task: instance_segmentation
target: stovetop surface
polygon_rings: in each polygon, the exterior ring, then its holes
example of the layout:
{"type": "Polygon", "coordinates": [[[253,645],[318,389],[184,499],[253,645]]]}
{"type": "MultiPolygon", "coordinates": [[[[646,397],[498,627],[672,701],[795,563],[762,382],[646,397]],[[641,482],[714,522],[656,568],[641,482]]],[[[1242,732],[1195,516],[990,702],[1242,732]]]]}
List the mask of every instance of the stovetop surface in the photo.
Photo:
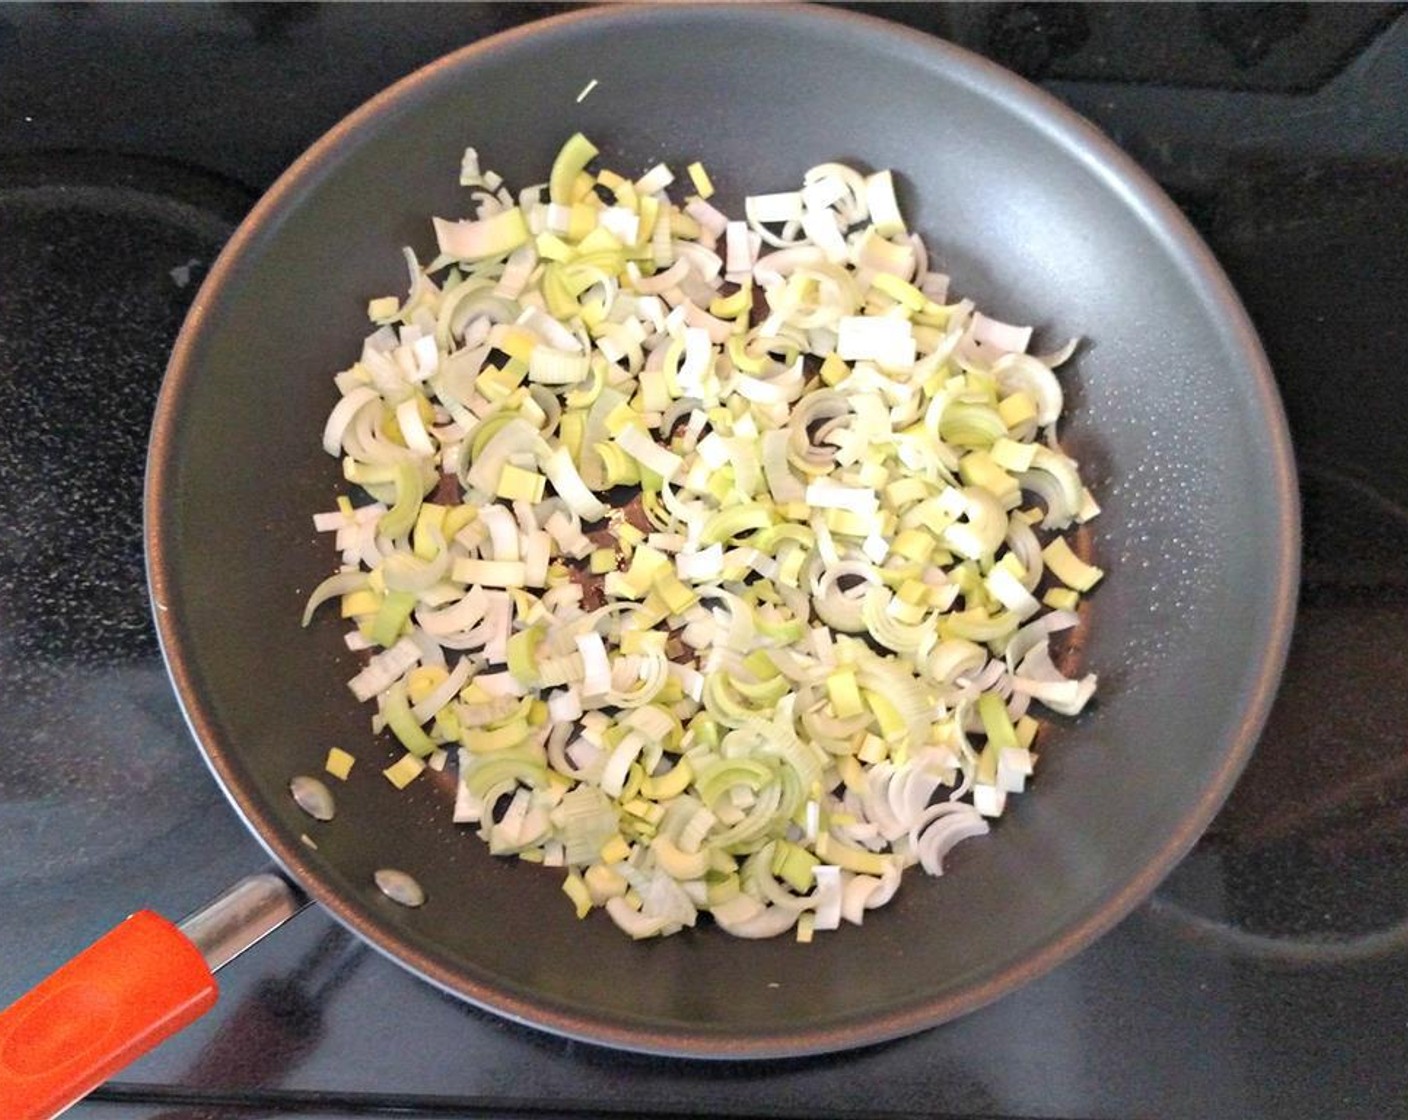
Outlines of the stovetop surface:
{"type": "MultiPolygon", "coordinates": [[[[1379,1117],[1401,1113],[1408,1089],[1408,757],[1404,751],[1408,633],[1408,336],[1408,16],[1403,5],[879,5],[866,9],[948,38],[1015,68],[1101,125],[1172,193],[1223,262],[1262,335],[1287,406],[1301,472],[1306,534],[1300,612],[1284,686],[1251,766],[1205,838],[1147,903],[1101,941],[1043,979],[958,1023],[855,1053],[786,1062],[706,1064],[619,1054],[529,1031],[463,1005],[402,972],[313,908],[221,972],[221,1006],[75,1109],[75,1117],[183,1120],[285,1114],[320,1120],[367,1114],[1068,1117],[1379,1117]]],[[[180,917],[265,860],[209,777],[182,721],[151,631],[142,567],[141,482],[148,424],[168,349],[206,268],[258,194],[322,131],[381,87],[452,48],[559,8],[543,5],[461,6],[211,4],[206,6],[0,6],[0,745],[0,1005],[139,905],[180,917]]]]}

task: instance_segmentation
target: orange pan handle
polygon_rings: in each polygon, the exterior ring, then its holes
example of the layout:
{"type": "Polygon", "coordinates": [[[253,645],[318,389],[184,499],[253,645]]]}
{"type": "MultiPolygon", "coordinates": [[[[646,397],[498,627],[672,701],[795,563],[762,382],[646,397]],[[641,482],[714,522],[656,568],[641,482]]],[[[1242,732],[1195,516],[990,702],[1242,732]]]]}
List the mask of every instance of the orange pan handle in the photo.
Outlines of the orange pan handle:
{"type": "Polygon", "coordinates": [[[0,1013],[0,1114],[7,1120],[50,1120],[127,1065],[206,1013],[216,1002],[218,990],[213,971],[300,910],[307,901],[278,874],[268,873],[249,877],[178,926],[147,909],[132,915],[0,1013]]]}

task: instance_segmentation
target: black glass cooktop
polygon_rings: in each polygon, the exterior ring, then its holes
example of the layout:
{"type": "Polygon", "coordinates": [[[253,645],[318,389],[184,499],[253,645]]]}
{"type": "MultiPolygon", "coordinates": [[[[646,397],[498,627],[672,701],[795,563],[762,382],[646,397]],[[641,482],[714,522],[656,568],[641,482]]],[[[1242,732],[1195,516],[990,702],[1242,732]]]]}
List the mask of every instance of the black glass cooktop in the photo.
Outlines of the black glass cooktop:
{"type": "MultiPolygon", "coordinates": [[[[530,1032],[464,1006],[404,973],[311,909],[221,973],[221,1006],[73,1111],[84,1120],[195,1120],[276,1115],[576,1116],[580,1115],[1319,1118],[1401,1116],[1408,1093],[1408,688],[1408,331],[1408,13],[1403,5],[1205,4],[1117,5],[868,5],[868,10],[959,42],[1023,73],[1103,127],[1169,190],[1215,249],[1261,332],[1287,405],[1302,475],[1305,545],[1300,614],[1284,686],[1252,765],[1204,840],[1147,903],[1096,945],[1035,984],[956,1024],[861,1052],[793,1062],[702,1064],[628,1056],[530,1032]]],[[[447,50],[557,9],[543,5],[464,6],[211,4],[191,6],[0,5],[0,806],[0,1005],[140,904],[180,917],[264,859],[215,788],[186,733],[152,637],[142,571],[140,487],[148,422],[169,346],[207,266],[258,193],[320,133],[381,87],[447,50]]]]}

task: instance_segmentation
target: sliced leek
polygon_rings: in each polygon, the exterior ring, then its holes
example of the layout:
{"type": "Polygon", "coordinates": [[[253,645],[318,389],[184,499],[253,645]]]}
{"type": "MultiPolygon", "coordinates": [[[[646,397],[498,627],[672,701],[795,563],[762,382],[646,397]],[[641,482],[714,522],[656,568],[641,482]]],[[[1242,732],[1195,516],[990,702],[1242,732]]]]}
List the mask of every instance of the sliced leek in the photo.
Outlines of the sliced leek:
{"type": "MultiPolygon", "coordinates": [[[[432,221],[441,257],[423,268],[408,251],[409,295],[370,300],[374,331],[335,382],[340,394],[320,437],[359,494],[313,520],[333,536],[340,564],[308,597],[304,625],[324,601],[338,601],[349,647],[371,655],[348,685],[397,746],[381,773],[398,788],[448,763],[455,774],[454,820],[472,826],[493,852],[563,869],[563,890],[579,918],[601,908],[631,938],[666,935],[694,925],[702,912],[736,936],[813,938],[888,902],[911,865],[937,875],[954,844],[983,832],[1032,775],[1038,726],[1028,704],[1076,715],[1095,691],[1094,674],[1070,679],[1057,668],[1050,644],[1103,574],[1062,533],[1099,512],[1054,429],[1065,399],[1055,372],[1074,347],[1044,358],[1026,353],[1031,333],[951,298],[921,239],[907,229],[891,176],[830,163],[808,170],[799,189],[749,197],[736,221],[707,201],[714,187],[701,162],[685,169],[696,194],[679,204],[667,194],[675,175],[662,164],[634,179],[593,166],[599,149],[579,133],[564,143],[543,185],[514,195],[468,151],[460,172],[473,200],[465,217],[432,221]],[[636,491],[642,517],[623,511],[616,486],[636,491]]],[[[351,781],[352,755],[334,747],[325,768],[351,781]]]]}

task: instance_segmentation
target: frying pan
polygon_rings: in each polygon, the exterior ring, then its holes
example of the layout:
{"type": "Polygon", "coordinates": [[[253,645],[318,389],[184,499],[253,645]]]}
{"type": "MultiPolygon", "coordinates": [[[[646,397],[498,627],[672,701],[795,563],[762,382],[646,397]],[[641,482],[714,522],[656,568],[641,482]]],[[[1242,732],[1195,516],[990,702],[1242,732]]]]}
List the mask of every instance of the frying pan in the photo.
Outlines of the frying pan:
{"type": "MultiPolygon", "coordinates": [[[[1297,583],[1298,523],[1292,455],[1273,379],[1247,318],[1214,260],[1172,204],[1108,139],[1056,102],[992,64],[930,38],[842,11],[766,7],[619,9],[565,15],[485,41],[428,66],[354,112],[298,160],[251,213],[207,278],[176,344],[153,425],[147,483],[147,550],[156,624],[179,700],[214,775],[281,871],[240,887],[237,907],[197,921],[196,940],[219,959],[297,907],[290,880],[368,942],[430,983],[515,1021],[604,1045],[690,1057],[774,1057],[860,1046],[932,1026],[988,1003],[1067,959],[1128,913],[1192,845],[1238,776],[1264,721],[1286,651],[1297,583]],[[701,159],[714,176],[722,208],[738,213],[743,192],[787,189],[807,167],[831,158],[896,171],[905,209],[960,292],[1003,319],[1036,324],[1039,344],[1089,338],[1068,370],[1064,441],[1103,504],[1094,547],[1108,578],[1090,601],[1083,656],[1103,680],[1093,708],[1046,731],[1039,776],[987,838],[958,848],[943,879],[911,878],[891,905],[813,943],[737,941],[709,928],[633,944],[600,915],[576,922],[553,873],[493,857],[449,816],[452,788],[428,775],[399,793],[376,773],[396,752],[372,735],[344,683],[358,668],[332,620],[300,630],[303,599],[335,562],[310,514],[331,507],[341,478],[317,438],[335,395],[330,376],[356,358],[368,298],[403,290],[402,245],[430,252],[429,216],[464,213],[456,171],[467,144],[516,186],[540,181],[559,145],[577,129],[601,145],[604,165],[631,171],[701,159]],[[360,756],[331,823],[311,822],[287,794],[291,775],[316,772],[333,744],[360,756]],[[423,908],[397,907],[372,882],[383,866],[410,872],[429,894],[423,908]]],[[[114,1069],[134,1027],[153,1043],[215,998],[205,965],[186,939],[160,954],[168,990],[122,997],[84,960],[0,1019],[0,1093],[28,1103],[55,1077],[45,1114],[114,1069]],[[77,1065],[49,1026],[77,994],[100,1039],[77,1065]]],[[[174,930],[157,919],[110,935],[144,943],[174,930]]],[[[136,953],[112,950],[125,986],[141,984],[136,953]]]]}

